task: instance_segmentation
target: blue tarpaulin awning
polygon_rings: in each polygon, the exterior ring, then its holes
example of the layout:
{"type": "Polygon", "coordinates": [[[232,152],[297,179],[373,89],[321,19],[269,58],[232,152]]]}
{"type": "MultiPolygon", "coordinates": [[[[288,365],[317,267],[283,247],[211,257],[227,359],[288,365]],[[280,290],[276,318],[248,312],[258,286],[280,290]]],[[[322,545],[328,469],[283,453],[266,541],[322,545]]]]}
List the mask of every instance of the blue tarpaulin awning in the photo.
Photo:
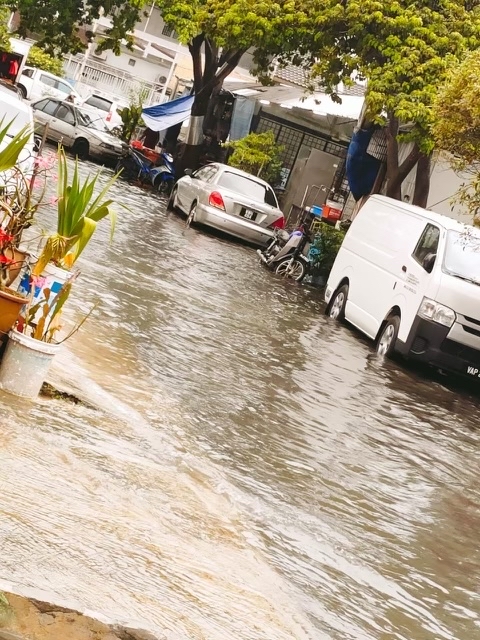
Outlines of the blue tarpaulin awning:
{"type": "Polygon", "coordinates": [[[144,108],[142,111],[142,116],[147,127],[153,131],[162,131],[170,127],[180,123],[189,118],[194,100],[194,96],[188,95],[169,102],[144,108]]]}

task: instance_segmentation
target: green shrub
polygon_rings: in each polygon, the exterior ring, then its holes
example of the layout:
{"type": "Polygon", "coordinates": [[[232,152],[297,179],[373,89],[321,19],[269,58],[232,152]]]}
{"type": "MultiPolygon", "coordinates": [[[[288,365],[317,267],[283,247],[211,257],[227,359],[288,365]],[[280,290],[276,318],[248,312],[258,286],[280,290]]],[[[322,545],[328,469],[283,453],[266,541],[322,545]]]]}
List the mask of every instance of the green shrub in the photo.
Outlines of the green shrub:
{"type": "Polygon", "coordinates": [[[312,266],[313,274],[327,277],[332,267],[338,252],[345,236],[345,231],[338,230],[328,224],[322,223],[320,232],[316,234],[312,243],[312,247],[318,250],[313,254],[312,266]]]}
{"type": "Polygon", "coordinates": [[[63,63],[62,58],[58,59],[48,54],[38,47],[36,46],[32,46],[27,57],[27,65],[46,71],[58,76],[63,77],[64,74],[63,69],[63,63]]]}
{"type": "Polygon", "coordinates": [[[228,160],[229,165],[260,177],[274,186],[278,182],[282,166],[281,155],[284,148],[276,144],[274,133],[269,131],[259,134],[255,133],[251,133],[240,140],[231,142],[224,145],[229,148],[234,150],[228,160]]]}

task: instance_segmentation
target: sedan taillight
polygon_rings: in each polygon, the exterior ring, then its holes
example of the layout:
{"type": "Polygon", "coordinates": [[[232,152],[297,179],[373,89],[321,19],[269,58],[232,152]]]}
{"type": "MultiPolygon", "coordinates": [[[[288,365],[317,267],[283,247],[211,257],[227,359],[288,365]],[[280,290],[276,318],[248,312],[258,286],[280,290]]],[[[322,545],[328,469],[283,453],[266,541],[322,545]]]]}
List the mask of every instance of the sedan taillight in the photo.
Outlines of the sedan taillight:
{"type": "Polygon", "coordinates": [[[209,204],[214,207],[225,211],[225,206],[222,195],[218,192],[215,191],[210,194],[209,199],[209,204]]]}
{"type": "Polygon", "coordinates": [[[285,219],[283,215],[277,219],[271,224],[270,224],[268,228],[271,229],[284,229],[285,227],[285,219]]]}
{"type": "Polygon", "coordinates": [[[109,122],[110,122],[112,117],[112,113],[111,111],[109,112],[108,113],[106,117],[106,121],[109,122]]]}

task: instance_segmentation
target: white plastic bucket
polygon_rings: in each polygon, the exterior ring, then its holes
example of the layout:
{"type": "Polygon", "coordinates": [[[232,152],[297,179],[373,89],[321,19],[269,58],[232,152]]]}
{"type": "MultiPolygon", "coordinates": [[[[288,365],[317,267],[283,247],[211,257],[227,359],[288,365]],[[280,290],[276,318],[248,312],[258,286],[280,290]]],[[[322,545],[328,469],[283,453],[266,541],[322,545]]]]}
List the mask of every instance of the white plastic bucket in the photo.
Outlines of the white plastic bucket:
{"type": "Polygon", "coordinates": [[[0,389],[18,396],[32,399],[37,397],[48,372],[49,367],[55,355],[59,351],[60,345],[42,342],[20,333],[13,329],[9,334],[8,344],[0,366],[0,389]]]}

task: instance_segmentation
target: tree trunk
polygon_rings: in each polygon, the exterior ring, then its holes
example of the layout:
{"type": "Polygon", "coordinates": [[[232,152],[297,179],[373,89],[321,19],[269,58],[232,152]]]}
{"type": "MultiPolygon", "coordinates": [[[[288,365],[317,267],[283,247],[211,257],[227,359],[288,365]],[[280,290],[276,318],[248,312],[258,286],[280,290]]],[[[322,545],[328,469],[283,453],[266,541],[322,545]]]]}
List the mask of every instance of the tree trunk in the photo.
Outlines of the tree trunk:
{"type": "Polygon", "coordinates": [[[388,123],[386,128],[387,148],[387,169],[386,173],[387,183],[386,195],[396,199],[401,199],[401,186],[398,182],[398,135],[399,121],[391,112],[388,116],[388,123]]]}
{"type": "Polygon", "coordinates": [[[416,175],[415,186],[413,200],[413,204],[417,205],[421,207],[426,207],[428,199],[430,186],[430,180],[431,154],[426,155],[422,153],[419,158],[417,166],[416,175]]]}
{"type": "Polygon", "coordinates": [[[217,45],[202,34],[192,40],[189,48],[193,63],[195,99],[192,108],[189,130],[184,148],[178,162],[179,172],[179,178],[186,168],[197,169],[202,152],[204,124],[212,94],[219,91],[225,79],[236,67],[245,51],[244,49],[233,50],[225,49],[220,56],[217,45]],[[202,69],[202,46],[204,45],[205,55],[202,69]]]}
{"type": "Polygon", "coordinates": [[[402,200],[401,188],[402,184],[406,178],[416,165],[420,156],[420,150],[416,144],[400,166],[399,164],[398,153],[399,153],[398,138],[399,120],[390,113],[388,123],[386,130],[387,140],[387,182],[386,195],[392,198],[402,200]]]}

